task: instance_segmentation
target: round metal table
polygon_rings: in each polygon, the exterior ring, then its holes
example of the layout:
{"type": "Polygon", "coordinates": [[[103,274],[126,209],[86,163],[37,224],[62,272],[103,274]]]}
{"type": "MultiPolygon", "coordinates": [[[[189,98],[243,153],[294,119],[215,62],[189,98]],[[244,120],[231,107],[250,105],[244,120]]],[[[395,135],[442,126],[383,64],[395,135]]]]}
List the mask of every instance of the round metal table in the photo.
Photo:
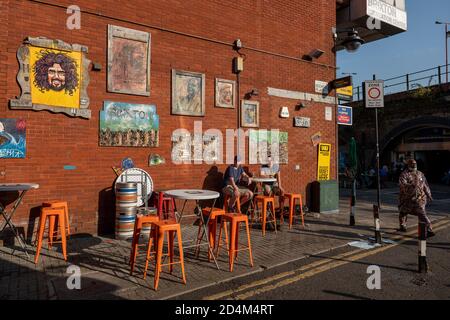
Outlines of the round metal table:
{"type": "Polygon", "coordinates": [[[184,248],[197,247],[208,244],[208,249],[210,254],[213,258],[217,268],[220,270],[210,242],[206,228],[212,215],[212,211],[215,205],[216,200],[220,197],[220,193],[215,191],[208,190],[192,189],[175,189],[173,190],[168,190],[164,192],[165,196],[171,197],[180,200],[185,200],[181,211],[177,217],[177,222],[180,223],[183,217],[184,211],[187,201],[196,201],[196,209],[194,210],[195,216],[198,216],[201,221],[202,227],[202,234],[197,234],[196,244],[189,246],[184,246],[184,248]],[[204,220],[204,216],[202,213],[202,209],[199,202],[203,200],[213,200],[210,213],[208,216],[207,221],[204,220]],[[206,239],[206,243],[201,243],[204,239],[206,239]]]}

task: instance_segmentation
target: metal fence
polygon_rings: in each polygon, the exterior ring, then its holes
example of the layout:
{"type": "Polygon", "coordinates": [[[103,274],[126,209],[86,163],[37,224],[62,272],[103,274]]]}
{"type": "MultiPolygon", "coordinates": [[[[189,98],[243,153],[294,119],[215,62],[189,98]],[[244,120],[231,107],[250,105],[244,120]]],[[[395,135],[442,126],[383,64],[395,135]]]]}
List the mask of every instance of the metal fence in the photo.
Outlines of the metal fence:
{"type": "MultiPolygon", "coordinates": [[[[385,79],[385,95],[418,89],[418,88],[444,84],[448,82],[447,80],[450,73],[446,71],[446,65],[439,66],[399,76],[393,78],[385,79]]],[[[353,94],[353,101],[361,101],[364,97],[363,86],[354,87],[353,94]]],[[[449,68],[450,70],[450,63],[449,68]]]]}

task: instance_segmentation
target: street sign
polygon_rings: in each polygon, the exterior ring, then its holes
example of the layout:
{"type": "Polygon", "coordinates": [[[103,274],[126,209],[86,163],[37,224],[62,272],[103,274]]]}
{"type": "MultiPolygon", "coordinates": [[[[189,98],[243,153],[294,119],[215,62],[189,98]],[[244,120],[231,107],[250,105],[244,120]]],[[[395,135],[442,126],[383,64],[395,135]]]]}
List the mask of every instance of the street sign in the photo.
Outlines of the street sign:
{"type": "Polygon", "coordinates": [[[367,108],[383,108],[384,106],[384,81],[382,80],[369,80],[364,82],[365,106],[367,108]]]}
{"type": "Polygon", "coordinates": [[[316,80],[315,83],[315,92],[324,95],[328,95],[329,93],[329,86],[328,82],[327,82],[316,80]]]}
{"type": "Polygon", "coordinates": [[[332,86],[335,90],[336,89],[347,87],[352,85],[352,76],[346,76],[348,77],[339,78],[332,81],[332,86]]]}
{"type": "Polygon", "coordinates": [[[311,119],[307,117],[295,117],[294,120],[294,126],[297,127],[309,128],[310,126],[311,119]]]}
{"type": "Polygon", "coordinates": [[[353,99],[353,86],[348,86],[346,87],[337,89],[336,91],[338,99],[348,101],[352,101],[353,99]]]}
{"type": "Polygon", "coordinates": [[[352,124],[352,107],[338,106],[338,113],[337,120],[339,125],[346,125],[351,126],[352,124]]]}

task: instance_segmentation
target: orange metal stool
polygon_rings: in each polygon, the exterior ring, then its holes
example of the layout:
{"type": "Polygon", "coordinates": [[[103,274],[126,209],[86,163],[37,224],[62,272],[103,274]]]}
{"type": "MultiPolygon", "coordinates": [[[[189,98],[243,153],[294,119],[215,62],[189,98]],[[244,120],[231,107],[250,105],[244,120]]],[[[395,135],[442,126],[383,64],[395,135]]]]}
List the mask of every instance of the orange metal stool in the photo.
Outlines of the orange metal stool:
{"type": "MultiPolygon", "coordinates": [[[[289,201],[289,228],[291,229],[292,227],[294,215],[295,207],[295,203],[297,199],[299,200],[300,210],[300,214],[302,221],[302,225],[304,228],[304,216],[303,209],[302,198],[301,194],[288,193],[284,195],[289,201]]],[[[283,214],[283,213],[284,212],[280,213],[283,214]]]]}
{"type": "MultiPolygon", "coordinates": [[[[209,216],[208,228],[208,232],[209,242],[214,251],[216,241],[217,227],[218,221],[218,217],[225,215],[225,210],[218,208],[213,208],[211,213],[211,208],[205,207],[207,208],[202,209],[202,214],[204,215],[205,221],[209,216]]],[[[203,237],[202,227],[203,227],[200,221],[197,237],[197,244],[199,244],[203,237]]],[[[210,251],[208,249],[208,261],[210,261],[211,257],[210,251]]],[[[199,246],[196,249],[196,256],[199,252],[199,246]]]]}
{"type": "MultiPolygon", "coordinates": [[[[186,279],[185,275],[183,253],[180,224],[173,220],[165,220],[159,221],[153,224],[156,228],[155,232],[156,238],[156,259],[154,283],[155,292],[158,288],[159,281],[162,266],[169,265],[169,272],[172,273],[174,264],[180,264],[181,268],[183,284],[186,284],[186,279]],[[168,235],[168,254],[170,261],[168,264],[161,265],[161,260],[163,255],[164,237],[164,236],[167,231],[168,235]],[[179,261],[174,262],[174,246],[175,232],[177,236],[179,250],[179,261]]],[[[145,268],[144,273],[144,280],[146,277],[150,255],[150,250],[152,246],[153,238],[154,237],[150,237],[147,251],[147,255],[145,268]]]]}
{"type": "Polygon", "coordinates": [[[172,220],[176,219],[175,211],[176,211],[175,201],[172,197],[168,197],[164,196],[164,192],[158,192],[158,206],[157,204],[158,216],[159,216],[161,220],[172,220]]]}
{"type": "MultiPolygon", "coordinates": [[[[130,258],[129,263],[131,266],[130,271],[130,275],[132,275],[134,270],[136,260],[138,253],[139,246],[143,246],[144,245],[139,245],[139,241],[143,225],[148,224],[152,224],[159,221],[159,216],[148,216],[138,215],[136,219],[133,236],[132,241],[130,258]]],[[[154,227],[152,226],[151,232],[149,236],[154,238],[154,227]]]]}
{"type": "MultiPolygon", "coordinates": [[[[57,217],[58,219],[59,229],[61,234],[62,250],[64,258],[67,262],[66,241],[66,229],[65,220],[66,222],[65,212],[64,208],[60,207],[61,208],[42,207],[40,217],[38,231],[38,238],[37,249],[35,259],[35,264],[37,264],[40,253],[41,248],[44,234],[45,226],[47,218],[49,219],[49,239],[54,236],[54,232],[51,230],[50,231],[51,219],[54,221],[57,217]]],[[[50,248],[50,241],[49,246],[50,248]]]]}
{"type": "MultiPolygon", "coordinates": [[[[221,217],[221,225],[219,231],[219,235],[216,252],[216,257],[218,258],[221,245],[220,243],[221,239],[222,228],[228,221],[230,224],[230,233],[228,247],[229,260],[229,264],[230,272],[233,272],[234,261],[237,256],[237,252],[244,250],[248,250],[249,254],[250,266],[254,267],[253,266],[253,261],[251,245],[250,233],[249,229],[248,216],[244,214],[236,213],[227,213],[221,217]],[[247,247],[239,249],[239,223],[245,223],[246,230],[247,236],[247,247]]],[[[225,232],[226,234],[226,228],[224,228],[225,232]]]]}
{"type": "MultiPolygon", "coordinates": [[[[43,202],[41,207],[59,208],[63,207],[65,212],[65,220],[66,218],[65,224],[67,229],[66,231],[66,235],[69,239],[70,233],[71,235],[70,228],[70,222],[68,209],[68,205],[66,201],[58,200],[51,200],[53,201],[43,202]]],[[[55,218],[51,217],[49,221],[49,234],[54,234],[55,218]]],[[[49,237],[49,244],[51,248],[51,246],[53,241],[53,237],[49,237]]]]}
{"type": "MultiPolygon", "coordinates": [[[[269,222],[273,222],[274,224],[275,234],[277,231],[276,221],[275,208],[275,201],[274,197],[268,196],[259,195],[255,197],[255,211],[258,211],[259,209],[258,207],[259,203],[262,203],[262,218],[261,216],[262,224],[262,235],[265,236],[266,227],[266,223],[269,222]],[[272,216],[273,220],[267,220],[267,215],[269,212],[272,216]],[[271,205],[271,209],[269,209],[269,204],[271,205]]],[[[252,222],[253,220],[253,212],[252,214],[252,222]]]]}

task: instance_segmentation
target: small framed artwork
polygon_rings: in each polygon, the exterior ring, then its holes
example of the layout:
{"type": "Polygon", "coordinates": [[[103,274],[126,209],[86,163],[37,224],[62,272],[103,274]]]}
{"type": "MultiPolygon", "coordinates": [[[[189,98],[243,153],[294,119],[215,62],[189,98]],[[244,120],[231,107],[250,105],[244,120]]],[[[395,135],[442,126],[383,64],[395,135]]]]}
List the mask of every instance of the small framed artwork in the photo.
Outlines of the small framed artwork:
{"type": "Polygon", "coordinates": [[[150,96],[151,41],[151,37],[150,33],[126,28],[118,26],[108,25],[108,59],[107,86],[109,92],[127,94],[146,96],[150,96]]]}
{"type": "Polygon", "coordinates": [[[172,70],[172,108],[171,113],[174,115],[201,116],[205,116],[205,75],[201,73],[192,72],[177,70],[172,70]]]}
{"type": "Polygon", "coordinates": [[[235,108],[236,82],[231,80],[220,79],[216,78],[215,87],[215,106],[223,108],[235,108]]]}
{"type": "Polygon", "coordinates": [[[255,101],[243,100],[241,102],[240,116],[241,114],[241,127],[258,128],[259,126],[259,102],[255,101]]]}

